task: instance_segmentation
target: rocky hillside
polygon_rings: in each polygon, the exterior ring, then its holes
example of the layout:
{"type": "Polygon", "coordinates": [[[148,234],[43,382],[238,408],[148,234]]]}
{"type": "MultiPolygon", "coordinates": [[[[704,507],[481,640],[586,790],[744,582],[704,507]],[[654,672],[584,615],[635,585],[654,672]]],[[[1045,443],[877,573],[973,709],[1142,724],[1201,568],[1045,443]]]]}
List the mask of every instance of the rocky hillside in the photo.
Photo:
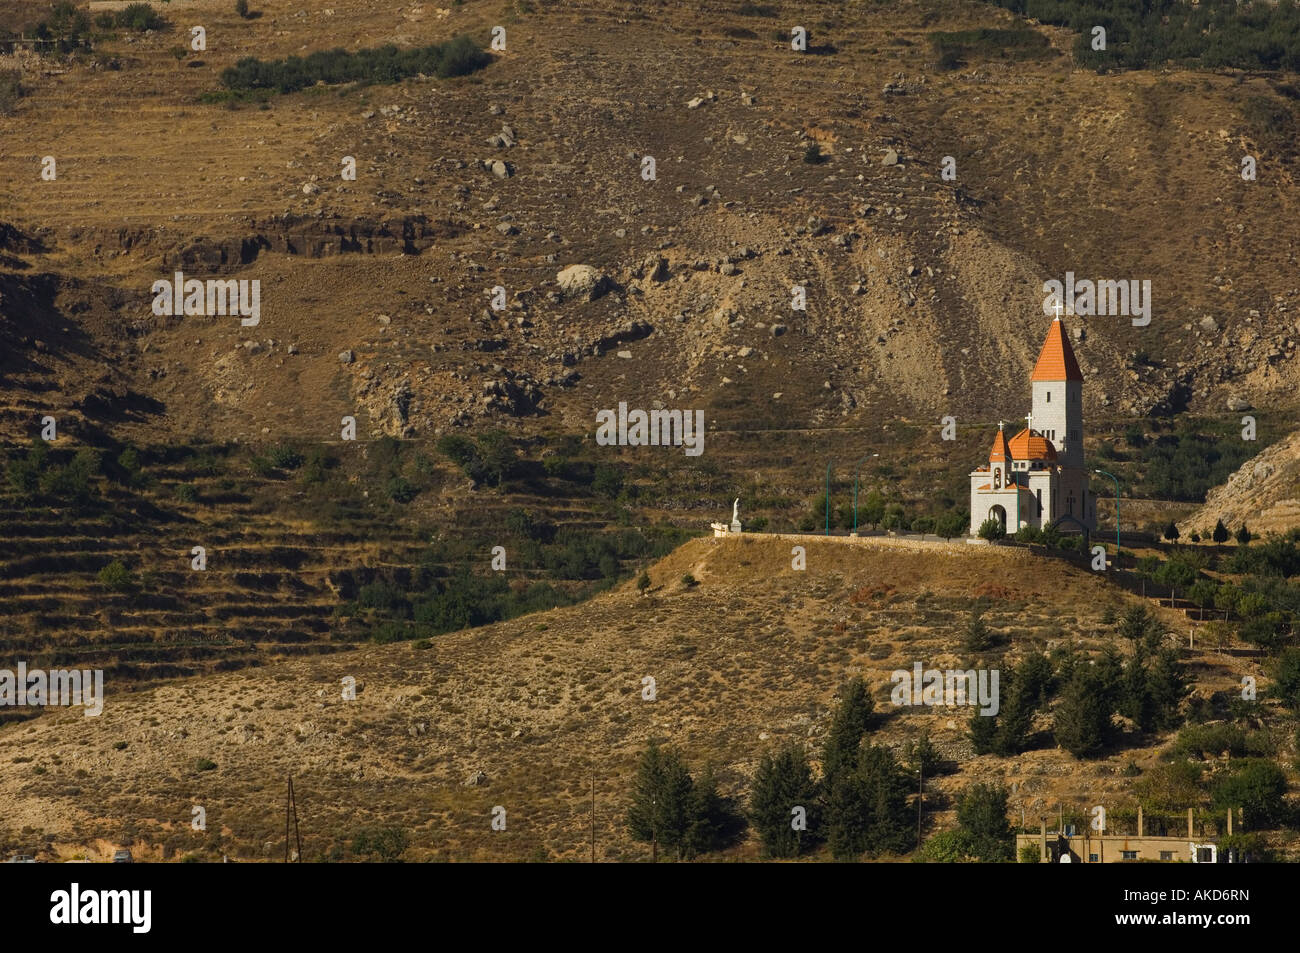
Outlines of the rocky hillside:
{"type": "MultiPolygon", "coordinates": [[[[1026,654],[1072,644],[1095,651],[1112,638],[1102,615],[1137,601],[1089,572],[1016,550],[790,537],[693,540],[653,566],[647,596],[629,584],[581,605],[441,637],[430,648],[401,644],[176,682],[123,695],[112,683],[100,717],[60,710],[0,732],[0,793],[11,806],[0,826],[0,842],[20,845],[25,828],[45,833],[44,857],[90,854],[129,842],[140,857],[201,856],[267,860],[282,857],[284,780],[294,775],[307,860],[329,856],[359,830],[378,823],[409,832],[407,859],[587,858],[591,776],[596,777],[598,858],[643,859],[648,848],[629,840],[623,825],[633,761],[652,735],[680,746],[691,765],[715,764],[725,792],[745,796],[760,756],[787,741],[820,746],[837,689],[852,675],[865,675],[879,713],[872,740],[900,749],[927,730],[950,771],[927,782],[927,831],[953,825],[952,794],[975,780],[998,780],[1011,788],[1011,809],[1033,818],[1046,806],[1129,803],[1133,768],[1154,766],[1165,735],[1094,761],[1080,761],[1056,747],[1038,747],[1016,758],[973,756],[965,729],[970,709],[898,709],[890,703],[890,673],[897,669],[1011,665],[1026,654]],[[987,600],[986,623],[1004,642],[977,658],[959,648],[973,595],[987,600]],[[508,810],[507,832],[491,831],[489,811],[498,804],[508,810]],[[790,547],[807,547],[807,570],[791,570],[790,547]],[[206,808],[207,832],[188,827],[194,805],[206,808]],[[342,700],[342,678],[356,679],[357,700],[342,700]],[[641,699],[645,676],[655,678],[656,701],[641,699]]],[[[1183,654],[1202,697],[1239,686],[1242,673],[1260,674],[1254,662],[1199,650],[1183,654]]],[[[732,854],[753,857],[758,845],[752,836],[732,854]]],[[[1181,612],[1163,620],[1181,633],[1181,612]]]]}

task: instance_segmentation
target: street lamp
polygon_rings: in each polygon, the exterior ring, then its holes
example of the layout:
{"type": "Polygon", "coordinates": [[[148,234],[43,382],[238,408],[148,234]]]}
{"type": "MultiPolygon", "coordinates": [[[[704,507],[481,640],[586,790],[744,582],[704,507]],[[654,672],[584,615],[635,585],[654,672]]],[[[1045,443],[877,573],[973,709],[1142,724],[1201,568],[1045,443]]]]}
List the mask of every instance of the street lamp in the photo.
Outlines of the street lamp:
{"type": "Polygon", "coordinates": [[[826,522],[825,535],[829,536],[829,511],[830,497],[829,490],[831,469],[833,465],[833,458],[828,464],[826,474],[826,502],[825,506],[826,516],[826,522]]]}
{"type": "MultiPolygon", "coordinates": [[[[853,536],[858,536],[858,477],[861,465],[869,457],[865,455],[856,463],[854,489],[854,519],[853,536]]],[[[871,453],[870,457],[878,457],[878,453],[871,453]]]]}
{"type": "Polygon", "coordinates": [[[1120,503],[1119,486],[1117,478],[1106,471],[1099,469],[1095,469],[1094,472],[1108,477],[1115,483],[1116,517],[1116,552],[1115,563],[1117,570],[1119,566],[1120,546],[1120,503]]]}

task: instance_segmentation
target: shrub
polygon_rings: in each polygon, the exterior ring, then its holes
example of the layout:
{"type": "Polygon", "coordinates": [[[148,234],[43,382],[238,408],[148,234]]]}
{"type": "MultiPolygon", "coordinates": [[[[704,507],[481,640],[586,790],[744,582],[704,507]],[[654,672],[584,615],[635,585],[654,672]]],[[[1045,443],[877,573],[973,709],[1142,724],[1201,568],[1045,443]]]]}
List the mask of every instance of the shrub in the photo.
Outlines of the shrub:
{"type": "Polygon", "coordinates": [[[222,82],[227,90],[246,92],[261,90],[289,93],[323,82],[330,85],[352,82],[373,83],[394,83],[421,73],[445,78],[466,75],[484,67],[491,61],[491,56],[468,37],[462,36],[440,44],[403,50],[391,45],[349,53],[340,48],[312,53],[305,57],[291,56],[283,60],[263,61],[250,57],[242,59],[222,72],[222,82]]]}
{"type": "Polygon", "coordinates": [[[695,587],[699,583],[692,574],[688,573],[683,575],[681,581],[683,586],[690,588],[695,587]]]}
{"type": "Polygon", "coordinates": [[[116,22],[118,27],[139,32],[161,29],[165,22],[148,3],[136,2],[130,4],[118,13],[116,22]]]}
{"type": "Polygon", "coordinates": [[[24,94],[24,90],[21,84],[21,72],[17,70],[0,70],[0,115],[10,115],[15,111],[18,101],[24,94]]]}
{"type": "Polygon", "coordinates": [[[390,498],[397,503],[404,504],[411,502],[418,494],[418,489],[402,476],[394,476],[385,483],[385,491],[390,498]]]}
{"type": "Polygon", "coordinates": [[[1005,536],[1005,532],[1001,524],[997,519],[989,518],[981,523],[978,530],[978,537],[982,539],[992,541],[1001,539],[1005,536]]]}
{"type": "Polygon", "coordinates": [[[300,452],[288,445],[282,444],[272,448],[268,456],[269,461],[274,468],[285,470],[295,470],[303,464],[303,458],[300,452]]]}
{"type": "Polygon", "coordinates": [[[242,19],[248,19],[250,11],[249,7],[248,0],[236,0],[234,8],[238,16],[242,19]]]}
{"type": "Polygon", "coordinates": [[[197,499],[197,491],[193,484],[184,483],[176,485],[175,490],[175,495],[179,501],[187,503],[194,503],[197,499]]]}
{"type": "Polygon", "coordinates": [[[122,592],[130,590],[134,583],[132,575],[125,565],[119,560],[113,560],[99,571],[98,576],[99,582],[111,591],[122,592]]]}
{"type": "MultiPolygon", "coordinates": [[[[958,829],[940,832],[931,837],[916,854],[914,858],[917,862],[930,863],[970,863],[977,862],[976,849],[970,834],[964,830],[958,829]]],[[[1037,857],[1037,848],[1035,848],[1035,860],[1037,857]]]]}
{"type": "Polygon", "coordinates": [[[358,829],[353,837],[351,849],[354,856],[384,863],[399,862],[401,856],[409,845],[409,837],[403,829],[393,826],[371,826],[358,829]]]}
{"type": "Polygon", "coordinates": [[[1283,821],[1289,813],[1284,799],[1287,789],[1286,778],[1281,769],[1272,761],[1251,758],[1231,761],[1226,771],[1215,778],[1211,786],[1212,805],[1217,809],[1242,808],[1244,825],[1252,829],[1262,828],[1269,829],[1283,821]]]}
{"type": "Polygon", "coordinates": [[[1040,846],[1032,844],[1024,844],[1019,849],[1017,857],[1019,863],[1041,863],[1041,850],[1040,846]]]}
{"type": "Polygon", "coordinates": [[[217,764],[209,759],[205,758],[198,758],[195,763],[195,770],[200,771],[208,771],[217,769],[217,764]]]}

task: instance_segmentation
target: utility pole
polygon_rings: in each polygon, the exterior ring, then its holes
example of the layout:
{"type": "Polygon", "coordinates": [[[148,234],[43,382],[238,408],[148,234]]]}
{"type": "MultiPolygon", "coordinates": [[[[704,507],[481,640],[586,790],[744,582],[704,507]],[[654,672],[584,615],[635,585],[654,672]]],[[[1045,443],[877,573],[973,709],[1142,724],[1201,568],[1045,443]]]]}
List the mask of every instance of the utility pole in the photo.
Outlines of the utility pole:
{"type": "Polygon", "coordinates": [[[922,835],[923,784],[923,760],[918,757],[918,771],[919,775],[918,798],[917,843],[918,849],[921,845],[922,835]]]}
{"type": "Polygon", "coordinates": [[[652,864],[657,863],[657,831],[656,827],[657,821],[657,797],[652,797],[652,815],[651,819],[652,827],[652,864]]]}
{"type": "Polygon", "coordinates": [[[302,851],[296,804],[291,774],[289,774],[286,803],[285,863],[288,863],[290,858],[290,843],[289,836],[291,820],[296,844],[296,853],[295,862],[302,863],[302,851]]]}
{"type": "Polygon", "coordinates": [[[1094,472],[1111,478],[1115,485],[1116,527],[1116,544],[1115,567],[1117,571],[1119,569],[1120,553],[1120,499],[1118,479],[1113,475],[1101,469],[1095,469],[1094,472]]]}
{"type": "Polygon", "coordinates": [[[831,469],[833,465],[833,459],[827,464],[826,479],[826,495],[825,518],[826,524],[825,531],[825,535],[829,536],[830,497],[830,479],[831,469]]]}
{"type": "Polygon", "coordinates": [[[595,772],[593,767],[591,779],[591,861],[594,865],[596,861],[596,803],[595,772]]]}

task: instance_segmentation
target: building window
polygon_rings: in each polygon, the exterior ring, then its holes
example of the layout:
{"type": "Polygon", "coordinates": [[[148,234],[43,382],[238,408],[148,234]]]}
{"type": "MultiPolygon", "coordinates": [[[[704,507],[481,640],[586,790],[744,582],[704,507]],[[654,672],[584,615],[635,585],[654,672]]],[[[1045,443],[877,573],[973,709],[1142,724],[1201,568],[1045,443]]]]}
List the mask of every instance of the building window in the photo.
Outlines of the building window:
{"type": "Polygon", "coordinates": [[[1174,859],[1174,851],[1160,851],[1160,860],[1165,861],[1172,862],[1174,859]]]}
{"type": "Polygon", "coordinates": [[[1099,855],[1095,853],[1089,853],[1089,862],[1094,863],[1099,862],[1099,855]]]}
{"type": "Polygon", "coordinates": [[[1041,487],[1036,491],[1037,509],[1037,515],[1041,518],[1043,509],[1042,506],[1041,491],[1041,487]]]}
{"type": "Polygon", "coordinates": [[[1000,489],[1002,485],[1001,480],[1001,468],[994,468],[994,489],[1000,489]]]}
{"type": "Polygon", "coordinates": [[[1049,391],[1047,392],[1046,393],[1046,402],[1050,402],[1051,398],[1051,392],[1049,391]]]}
{"type": "Polygon", "coordinates": [[[1138,860],[1138,852],[1134,850],[1135,851],[1121,851],[1123,861],[1124,860],[1138,860]]]}

